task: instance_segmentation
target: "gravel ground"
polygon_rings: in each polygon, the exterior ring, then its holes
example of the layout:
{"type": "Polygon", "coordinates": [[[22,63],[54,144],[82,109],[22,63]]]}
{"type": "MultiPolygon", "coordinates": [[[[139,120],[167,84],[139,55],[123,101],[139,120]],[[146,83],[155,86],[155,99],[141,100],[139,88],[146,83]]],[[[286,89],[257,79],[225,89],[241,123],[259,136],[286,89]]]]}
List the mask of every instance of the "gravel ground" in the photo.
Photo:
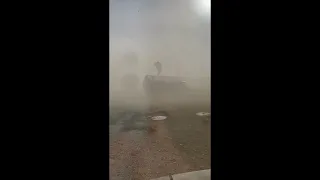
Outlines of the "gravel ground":
{"type": "Polygon", "coordinates": [[[142,104],[143,97],[138,97],[140,98],[130,99],[129,104],[122,101],[120,106],[114,101],[109,104],[111,105],[110,116],[110,179],[130,179],[145,180],[168,175],[210,168],[210,120],[194,115],[201,111],[210,112],[210,103],[202,103],[164,104],[151,110],[160,110],[166,112],[169,117],[163,121],[152,121],[147,118],[149,110],[145,100],[142,104]],[[149,131],[151,126],[155,127],[156,131],[149,131]],[[134,101],[139,100],[139,105],[132,106],[132,104],[138,104],[134,101]]]}

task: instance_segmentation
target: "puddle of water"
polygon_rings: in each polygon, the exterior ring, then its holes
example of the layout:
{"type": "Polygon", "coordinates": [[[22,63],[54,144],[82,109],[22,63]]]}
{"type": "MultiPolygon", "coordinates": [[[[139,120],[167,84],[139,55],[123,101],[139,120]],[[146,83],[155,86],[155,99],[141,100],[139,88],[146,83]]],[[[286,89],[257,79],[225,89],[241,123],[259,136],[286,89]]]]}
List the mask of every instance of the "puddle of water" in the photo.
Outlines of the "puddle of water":
{"type": "Polygon", "coordinates": [[[122,131],[125,132],[131,131],[134,130],[142,131],[147,130],[148,127],[146,118],[144,117],[142,113],[135,113],[129,118],[125,119],[125,121],[123,121],[123,126],[122,131]]]}

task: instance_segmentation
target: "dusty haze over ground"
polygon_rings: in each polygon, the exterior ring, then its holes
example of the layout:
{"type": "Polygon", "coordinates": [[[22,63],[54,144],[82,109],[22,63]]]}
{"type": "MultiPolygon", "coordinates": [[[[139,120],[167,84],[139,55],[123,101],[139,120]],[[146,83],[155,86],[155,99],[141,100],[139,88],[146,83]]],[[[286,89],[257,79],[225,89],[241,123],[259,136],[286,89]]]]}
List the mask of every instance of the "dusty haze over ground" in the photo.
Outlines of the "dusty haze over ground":
{"type": "Polygon", "coordinates": [[[210,169],[211,151],[210,129],[211,117],[201,117],[196,114],[200,112],[210,112],[210,26],[210,0],[112,0],[110,4],[110,108],[109,124],[110,150],[109,156],[110,160],[110,178],[115,180],[126,179],[148,180],[164,176],[198,170],[210,169]],[[145,86],[148,91],[148,99],[143,90],[143,82],[145,75],[157,75],[157,70],[154,64],[158,60],[162,65],[161,75],[148,80],[152,86],[145,86]],[[151,117],[162,115],[168,117],[162,121],[153,121],[151,117]],[[121,80],[124,76],[128,77],[125,86],[121,86],[121,80]],[[125,76],[132,73],[138,77],[125,76]],[[185,81],[185,83],[178,82],[181,80],[185,81]],[[184,83],[189,88],[184,88],[184,83]],[[137,90],[133,87],[137,84],[137,90]]]}
{"type": "MultiPolygon", "coordinates": [[[[211,61],[210,46],[210,10],[205,6],[206,0],[110,0],[110,83],[111,92],[119,90],[119,86],[120,78],[129,73],[134,73],[138,75],[141,83],[146,74],[156,75],[157,71],[153,64],[157,61],[162,63],[163,69],[161,75],[166,76],[179,76],[196,78],[199,77],[205,77],[210,78],[210,65],[211,61]],[[128,60],[135,55],[137,60],[137,65],[128,64],[128,60]]],[[[208,83],[203,86],[208,87],[208,83]]],[[[197,85],[201,84],[199,80],[197,85]]]]}

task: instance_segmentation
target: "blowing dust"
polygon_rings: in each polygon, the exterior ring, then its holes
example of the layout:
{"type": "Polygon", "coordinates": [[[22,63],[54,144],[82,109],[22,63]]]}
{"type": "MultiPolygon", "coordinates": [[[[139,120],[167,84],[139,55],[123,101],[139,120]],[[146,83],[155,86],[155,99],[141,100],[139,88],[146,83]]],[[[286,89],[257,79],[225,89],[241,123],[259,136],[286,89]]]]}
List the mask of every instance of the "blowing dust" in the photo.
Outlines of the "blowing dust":
{"type": "MultiPolygon", "coordinates": [[[[148,101],[146,90],[144,84],[148,75],[152,77],[148,83],[152,84],[157,84],[156,90],[166,92],[152,96],[163,100],[166,96],[161,96],[164,94],[174,94],[173,91],[183,92],[172,87],[178,84],[183,84],[188,90],[189,94],[182,97],[190,102],[199,101],[210,101],[210,65],[211,61],[210,44],[210,14],[199,13],[199,6],[195,6],[195,1],[187,0],[156,0],[152,1],[148,0],[115,0],[110,2],[110,86],[110,105],[120,105],[124,103],[135,104],[139,103],[143,104],[148,101]],[[156,67],[155,62],[160,62],[162,67],[160,74],[156,67]]],[[[155,85],[154,88],[148,88],[152,95],[155,90],[155,85]]],[[[175,96],[171,96],[168,100],[175,101],[175,96]]]]}

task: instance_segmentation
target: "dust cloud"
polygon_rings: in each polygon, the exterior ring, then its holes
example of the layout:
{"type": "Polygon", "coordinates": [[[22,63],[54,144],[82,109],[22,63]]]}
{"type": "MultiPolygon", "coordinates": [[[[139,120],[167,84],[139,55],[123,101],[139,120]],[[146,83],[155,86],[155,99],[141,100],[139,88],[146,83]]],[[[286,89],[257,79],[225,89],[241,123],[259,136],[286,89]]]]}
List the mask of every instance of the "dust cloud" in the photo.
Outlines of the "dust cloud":
{"type": "Polygon", "coordinates": [[[207,0],[110,0],[110,32],[110,46],[110,99],[114,99],[134,94],[138,97],[144,95],[143,86],[143,81],[146,75],[157,76],[157,70],[153,63],[159,61],[162,65],[162,71],[160,76],[165,76],[165,79],[172,79],[169,77],[181,77],[186,83],[189,88],[194,89],[210,91],[210,65],[211,61],[210,44],[210,30],[211,26],[210,19],[210,5],[207,0]],[[125,83],[129,84],[126,88],[125,83]]]}

